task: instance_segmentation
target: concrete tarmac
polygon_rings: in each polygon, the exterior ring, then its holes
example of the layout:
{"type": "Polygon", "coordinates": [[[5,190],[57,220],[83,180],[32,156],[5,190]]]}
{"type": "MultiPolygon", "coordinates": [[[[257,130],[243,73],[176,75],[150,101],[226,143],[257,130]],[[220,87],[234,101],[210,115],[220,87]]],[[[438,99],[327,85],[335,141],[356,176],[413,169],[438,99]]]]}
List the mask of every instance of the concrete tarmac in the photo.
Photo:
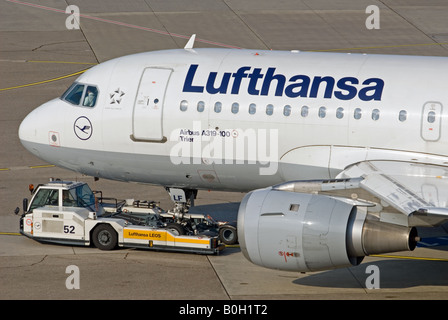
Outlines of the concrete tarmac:
{"type": "MultiPolygon", "coordinates": [[[[386,257],[368,257],[357,267],[303,274],[269,270],[253,265],[245,259],[238,248],[229,248],[217,256],[132,250],[102,251],[90,248],[41,244],[18,235],[18,217],[13,214],[15,207],[21,207],[22,198],[29,197],[28,185],[48,182],[49,177],[89,182],[92,189],[102,190],[105,196],[115,197],[158,200],[165,209],[172,205],[164,188],[101,180],[94,183],[93,178],[50,166],[26,151],[20,144],[17,133],[20,122],[35,107],[61,94],[76,79],[76,75],[95,64],[127,54],[162,49],[182,48],[191,34],[197,33],[196,47],[224,47],[284,50],[303,50],[448,56],[448,4],[443,0],[416,1],[330,0],[311,1],[225,0],[134,0],[130,1],[106,0],[31,1],[0,0],[0,204],[0,299],[119,299],[252,300],[275,299],[341,299],[360,300],[383,299],[448,299],[448,247],[443,245],[446,233],[442,227],[430,233],[423,229],[424,237],[434,242],[410,253],[399,253],[386,257]],[[69,16],[64,12],[68,5],[76,5],[80,11],[80,29],[67,30],[66,22],[69,16]],[[380,29],[369,30],[366,26],[366,7],[376,5],[380,11],[380,29]],[[65,285],[70,274],[65,271],[72,265],[78,266],[80,274],[80,288],[69,290],[65,285]],[[370,265],[376,266],[380,272],[380,289],[369,289],[370,265]]],[[[244,194],[200,191],[195,210],[222,214],[220,218],[233,219],[244,194]]]]}

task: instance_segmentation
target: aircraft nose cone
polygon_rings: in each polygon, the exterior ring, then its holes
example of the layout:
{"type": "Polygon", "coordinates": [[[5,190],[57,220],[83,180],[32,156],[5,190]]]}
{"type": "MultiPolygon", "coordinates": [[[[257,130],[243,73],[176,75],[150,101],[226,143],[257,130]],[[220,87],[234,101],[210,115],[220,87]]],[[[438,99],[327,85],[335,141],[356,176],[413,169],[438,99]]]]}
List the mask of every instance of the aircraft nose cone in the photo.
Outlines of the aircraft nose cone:
{"type": "Polygon", "coordinates": [[[32,142],[36,139],[37,131],[36,133],[37,124],[36,122],[39,111],[37,110],[38,109],[34,110],[24,118],[19,127],[19,131],[18,132],[20,141],[23,143],[25,141],[32,142]]]}
{"type": "Polygon", "coordinates": [[[29,113],[22,121],[19,127],[18,134],[20,140],[26,149],[31,144],[48,144],[48,134],[56,125],[61,120],[58,120],[60,116],[57,111],[58,109],[57,99],[54,99],[38,107],[29,113]]]}
{"type": "Polygon", "coordinates": [[[34,110],[24,118],[19,127],[18,133],[20,141],[24,148],[36,156],[41,157],[38,151],[34,146],[33,148],[33,144],[37,139],[37,127],[36,125],[37,119],[36,119],[38,112],[37,110],[34,110]]]}

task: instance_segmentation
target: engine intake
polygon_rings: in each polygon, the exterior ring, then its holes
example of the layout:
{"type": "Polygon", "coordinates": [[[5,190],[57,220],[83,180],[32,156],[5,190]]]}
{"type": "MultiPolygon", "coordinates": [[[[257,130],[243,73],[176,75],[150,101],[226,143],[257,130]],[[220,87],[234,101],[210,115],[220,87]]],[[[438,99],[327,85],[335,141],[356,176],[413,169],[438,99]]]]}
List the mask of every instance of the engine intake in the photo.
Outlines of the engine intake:
{"type": "Polygon", "coordinates": [[[324,270],[354,265],[358,265],[366,255],[415,249],[417,239],[416,229],[368,219],[365,210],[361,210],[349,200],[328,196],[312,194],[297,193],[266,188],[250,192],[245,196],[240,205],[238,216],[238,237],[243,254],[247,259],[255,264],[269,268],[303,272],[324,270]]]}

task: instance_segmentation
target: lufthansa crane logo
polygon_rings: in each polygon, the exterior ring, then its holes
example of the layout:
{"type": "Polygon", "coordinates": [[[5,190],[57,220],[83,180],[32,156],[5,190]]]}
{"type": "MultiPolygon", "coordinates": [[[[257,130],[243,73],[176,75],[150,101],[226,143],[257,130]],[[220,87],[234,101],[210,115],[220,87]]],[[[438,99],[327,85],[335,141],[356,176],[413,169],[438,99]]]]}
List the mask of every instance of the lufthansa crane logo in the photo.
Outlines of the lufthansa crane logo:
{"type": "Polygon", "coordinates": [[[75,134],[79,139],[84,140],[88,140],[91,136],[93,132],[93,128],[91,123],[89,119],[84,116],[80,116],[82,117],[77,118],[74,124],[74,130],[75,134]]]}

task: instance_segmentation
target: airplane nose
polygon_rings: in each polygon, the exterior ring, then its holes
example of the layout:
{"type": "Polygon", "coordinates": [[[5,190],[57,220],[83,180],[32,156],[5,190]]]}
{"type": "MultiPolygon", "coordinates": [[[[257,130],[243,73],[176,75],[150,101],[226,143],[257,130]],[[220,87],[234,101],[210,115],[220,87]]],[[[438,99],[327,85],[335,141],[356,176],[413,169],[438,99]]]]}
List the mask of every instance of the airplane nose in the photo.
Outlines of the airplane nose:
{"type": "Polygon", "coordinates": [[[18,134],[20,140],[25,149],[39,157],[41,157],[41,150],[49,145],[49,133],[56,125],[53,123],[58,122],[58,117],[60,116],[57,111],[58,104],[53,99],[35,109],[26,116],[22,121],[19,127],[18,134]]]}
{"type": "Polygon", "coordinates": [[[36,144],[38,137],[38,119],[40,111],[39,112],[38,108],[34,110],[23,119],[19,127],[18,133],[20,141],[23,147],[31,153],[40,158],[41,158],[41,155],[36,144]]]}
{"type": "Polygon", "coordinates": [[[39,110],[35,109],[23,119],[19,127],[19,131],[18,132],[19,138],[22,143],[22,144],[27,141],[29,142],[33,142],[35,140],[37,132],[36,131],[36,119],[38,116],[39,110]]]}

